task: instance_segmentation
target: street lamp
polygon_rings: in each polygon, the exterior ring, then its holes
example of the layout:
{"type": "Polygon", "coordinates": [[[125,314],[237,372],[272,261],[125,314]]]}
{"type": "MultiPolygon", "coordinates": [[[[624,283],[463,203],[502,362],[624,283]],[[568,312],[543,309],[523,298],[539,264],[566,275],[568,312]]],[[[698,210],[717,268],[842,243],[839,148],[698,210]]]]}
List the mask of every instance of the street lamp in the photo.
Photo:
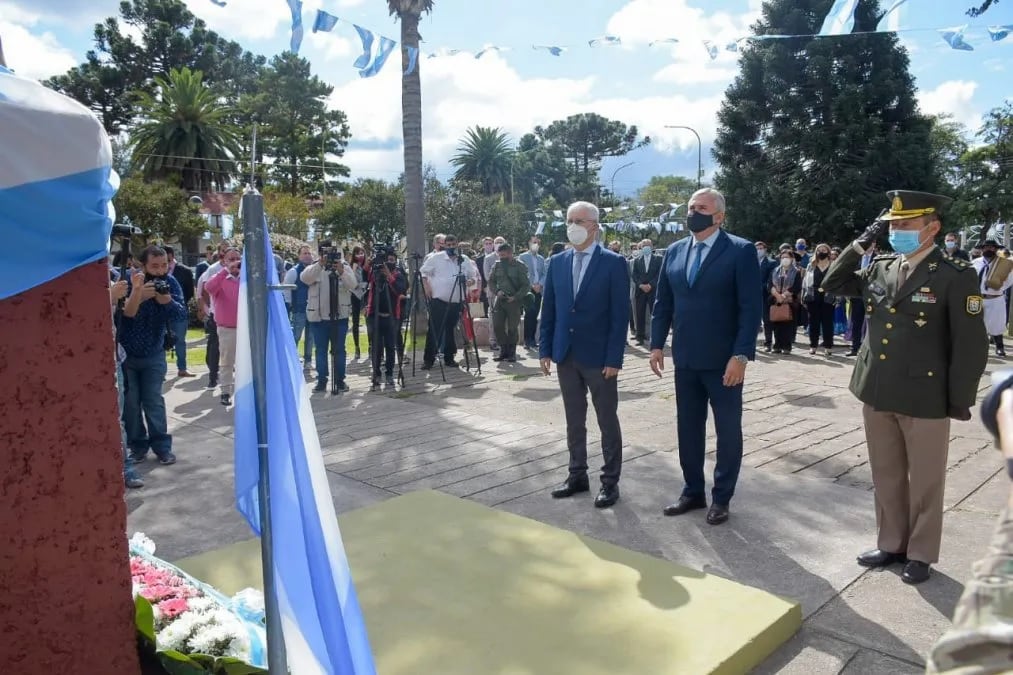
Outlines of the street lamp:
{"type": "Polygon", "coordinates": [[[692,127],[679,125],[666,125],[665,128],[676,129],[683,129],[691,131],[696,136],[698,143],[698,159],[697,182],[698,189],[701,189],[702,165],[702,142],[699,133],[694,129],[692,127]]]}
{"type": "Polygon", "coordinates": [[[620,171],[633,165],[636,162],[629,162],[617,168],[613,173],[611,179],[611,190],[613,203],[617,202],[616,201],[616,196],[614,184],[616,175],[620,171]]]}

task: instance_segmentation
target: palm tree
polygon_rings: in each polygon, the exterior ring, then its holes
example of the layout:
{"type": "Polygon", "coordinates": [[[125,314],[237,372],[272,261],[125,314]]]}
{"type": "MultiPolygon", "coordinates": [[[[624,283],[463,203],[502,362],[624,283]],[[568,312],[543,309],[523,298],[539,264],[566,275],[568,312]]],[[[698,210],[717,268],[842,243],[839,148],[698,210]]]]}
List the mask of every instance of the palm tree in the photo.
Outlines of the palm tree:
{"type": "Polygon", "coordinates": [[[464,138],[458,148],[459,153],[450,161],[454,166],[458,167],[454,177],[459,180],[466,180],[479,182],[485,195],[504,194],[509,193],[513,154],[507,134],[498,128],[489,128],[477,126],[472,129],[468,129],[464,138]]]}
{"type": "MultiPolygon", "coordinates": [[[[407,243],[410,253],[422,255],[426,253],[422,170],[421,91],[419,73],[423,56],[419,53],[413,73],[402,77],[402,122],[403,126],[405,205],[407,243]]],[[[418,49],[420,40],[418,25],[422,13],[431,13],[434,0],[387,0],[390,14],[397,16],[401,24],[402,73],[406,70],[409,62],[408,47],[418,49]]]]}
{"type": "Polygon", "coordinates": [[[178,177],[180,187],[187,191],[207,192],[215,188],[222,190],[236,172],[233,159],[239,156],[240,145],[236,129],[228,124],[228,116],[231,112],[203,82],[203,72],[171,69],[168,78],[155,77],[155,95],[141,93],[138,105],[143,119],[131,132],[134,164],[142,171],[146,179],[162,179],[172,176],[178,177]]]}

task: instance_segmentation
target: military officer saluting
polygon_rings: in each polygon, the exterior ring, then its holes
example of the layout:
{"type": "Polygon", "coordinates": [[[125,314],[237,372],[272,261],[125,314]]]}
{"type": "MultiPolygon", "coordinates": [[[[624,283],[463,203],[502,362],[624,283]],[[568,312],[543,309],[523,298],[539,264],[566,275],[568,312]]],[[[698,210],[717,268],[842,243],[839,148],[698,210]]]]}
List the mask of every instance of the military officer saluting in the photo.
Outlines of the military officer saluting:
{"type": "Polygon", "coordinates": [[[968,420],[987,358],[987,346],[977,274],[967,262],[944,256],[933,242],[942,226],[940,211],[952,200],[938,195],[900,190],[888,192],[892,206],[840,255],[823,280],[822,289],[835,295],[860,296],[865,299],[869,335],[859,352],[849,389],[864,403],[863,414],[871,472],[873,477],[878,536],[877,548],[857,556],[859,565],[880,568],[897,562],[905,563],[902,580],[913,585],[925,581],[939,555],[950,419],[968,420]],[[887,227],[894,254],[876,256],[865,269],[860,269],[861,255],[887,227]]]}

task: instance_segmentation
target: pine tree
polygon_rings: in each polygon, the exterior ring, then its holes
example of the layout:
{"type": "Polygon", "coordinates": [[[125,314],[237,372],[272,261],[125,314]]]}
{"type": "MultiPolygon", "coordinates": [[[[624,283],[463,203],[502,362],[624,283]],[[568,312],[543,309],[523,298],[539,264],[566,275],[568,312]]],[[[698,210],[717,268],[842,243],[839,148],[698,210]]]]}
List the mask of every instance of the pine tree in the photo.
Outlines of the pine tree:
{"type": "MultiPolygon", "coordinates": [[[[907,54],[893,33],[830,37],[751,40],[740,58],[741,73],[729,88],[719,113],[719,127],[714,154],[721,168],[715,180],[727,199],[729,228],[747,237],[777,243],[797,238],[846,244],[888,204],[883,192],[892,189],[936,191],[940,183],[930,142],[931,120],[919,113],[907,54]]],[[[757,35],[810,35],[818,32],[833,0],[771,0],[764,3],[761,20],[752,28],[757,35]]],[[[855,17],[855,33],[874,30],[881,11],[877,0],[860,0],[855,17]]]]}

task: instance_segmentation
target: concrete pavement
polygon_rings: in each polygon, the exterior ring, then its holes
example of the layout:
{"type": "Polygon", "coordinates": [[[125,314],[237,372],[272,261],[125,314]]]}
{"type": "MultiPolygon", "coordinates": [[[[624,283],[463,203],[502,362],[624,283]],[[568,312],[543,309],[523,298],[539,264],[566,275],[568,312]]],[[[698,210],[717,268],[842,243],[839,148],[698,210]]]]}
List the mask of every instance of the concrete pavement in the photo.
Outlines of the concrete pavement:
{"type": "MultiPolygon", "coordinates": [[[[675,448],[674,395],[670,371],[660,380],[649,371],[645,350],[630,346],[620,381],[620,413],[625,441],[621,502],[602,512],[591,507],[592,494],[556,502],[547,494],[566,474],[565,428],[556,379],[541,376],[533,353],[515,364],[495,364],[482,348],[482,374],[449,368],[445,384],[438,370],[407,375],[407,387],[369,393],[368,364],[350,363],[347,394],[312,396],[335,507],[341,512],[415,490],[435,489],[753,585],[801,601],[806,618],[802,632],[769,659],[759,673],[903,673],[920,671],[926,650],[946,627],[972,562],[984,552],[1006,490],[998,456],[979,421],[952,424],[942,559],[929,583],[913,588],[900,583],[899,570],[867,571],[854,564],[854,555],[876,543],[871,488],[859,405],[847,390],[853,359],[796,353],[789,357],[760,356],[748,369],[744,412],[745,458],[730,522],[717,528],[705,524],[702,511],[679,518],[663,518],[661,508],[675,499],[682,485],[675,448]]],[[[158,543],[160,556],[177,559],[251,537],[232,504],[231,418],[201,379],[166,382],[166,396],[178,465],[141,465],[148,487],[128,494],[130,531],[143,530],[158,543]]],[[[592,413],[588,436],[598,439],[592,413]]],[[[988,370],[1002,365],[993,358],[988,370]]]]}

